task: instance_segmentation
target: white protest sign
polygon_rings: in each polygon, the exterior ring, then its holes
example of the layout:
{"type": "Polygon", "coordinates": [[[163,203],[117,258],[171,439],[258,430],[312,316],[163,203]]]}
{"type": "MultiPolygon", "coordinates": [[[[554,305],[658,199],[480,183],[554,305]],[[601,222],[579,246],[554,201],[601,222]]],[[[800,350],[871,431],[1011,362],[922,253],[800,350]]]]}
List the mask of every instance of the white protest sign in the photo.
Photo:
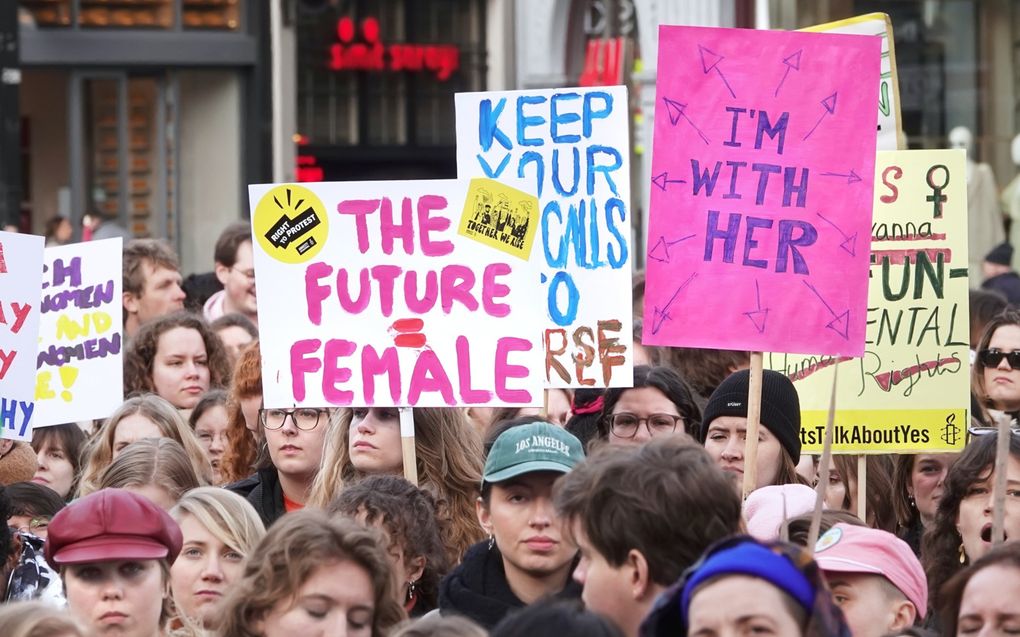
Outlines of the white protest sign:
{"type": "Polygon", "coordinates": [[[37,383],[35,395],[37,416],[36,428],[109,416],[123,402],[122,238],[104,240],[46,248],[41,309],[37,383]]]}
{"type": "Polygon", "coordinates": [[[548,387],[630,387],[633,382],[632,266],[630,191],[629,109],[626,86],[494,92],[463,93],[455,95],[456,113],[458,176],[521,180],[538,194],[541,211],[535,258],[542,264],[533,300],[543,308],[543,374],[548,387]]]}
{"type": "Polygon", "coordinates": [[[351,405],[372,406],[536,405],[541,403],[541,319],[535,296],[537,272],[528,260],[538,220],[536,197],[491,180],[438,180],[261,185],[250,186],[265,403],[267,407],[351,405]],[[491,231],[482,223],[486,216],[500,218],[499,228],[491,231]]]}
{"type": "Polygon", "coordinates": [[[35,408],[34,398],[36,357],[39,329],[39,307],[43,268],[44,237],[39,236],[4,232],[0,232],[0,438],[31,440],[35,408]]]}

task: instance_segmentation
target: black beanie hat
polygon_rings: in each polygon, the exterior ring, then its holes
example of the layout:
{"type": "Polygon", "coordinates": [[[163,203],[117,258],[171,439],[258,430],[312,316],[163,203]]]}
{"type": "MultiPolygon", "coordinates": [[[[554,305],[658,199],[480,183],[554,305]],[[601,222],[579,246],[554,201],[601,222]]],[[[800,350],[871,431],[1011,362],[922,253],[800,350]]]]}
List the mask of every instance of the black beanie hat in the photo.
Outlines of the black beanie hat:
{"type": "MultiPolygon", "coordinates": [[[[799,462],[801,449],[800,432],[801,419],[798,394],[792,382],[783,374],[776,371],[765,369],[763,375],[760,421],[777,439],[790,456],[795,464],[799,462]]],[[[709,427],[714,419],[721,416],[748,417],[749,370],[742,370],[729,375],[711,395],[704,411],[702,425],[699,431],[699,439],[704,445],[709,427]]]]}
{"type": "Polygon", "coordinates": [[[995,264],[1004,265],[1010,265],[1013,257],[1013,247],[1008,243],[1001,243],[993,248],[985,257],[985,261],[995,264]]]}

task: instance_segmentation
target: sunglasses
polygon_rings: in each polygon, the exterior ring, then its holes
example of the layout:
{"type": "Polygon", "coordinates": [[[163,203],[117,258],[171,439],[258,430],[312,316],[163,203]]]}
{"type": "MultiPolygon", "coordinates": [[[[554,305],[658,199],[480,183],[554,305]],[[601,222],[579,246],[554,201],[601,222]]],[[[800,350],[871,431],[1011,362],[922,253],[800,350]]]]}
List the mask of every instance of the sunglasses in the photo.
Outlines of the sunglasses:
{"type": "Polygon", "coordinates": [[[1020,370],[1020,350],[1008,352],[1004,352],[998,349],[986,349],[978,351],[978,359],[984,367],[989,367],[993,368],[998,367],[1001,362],[1005,357],[1009,366],[1012,370],[1020,370]]]}

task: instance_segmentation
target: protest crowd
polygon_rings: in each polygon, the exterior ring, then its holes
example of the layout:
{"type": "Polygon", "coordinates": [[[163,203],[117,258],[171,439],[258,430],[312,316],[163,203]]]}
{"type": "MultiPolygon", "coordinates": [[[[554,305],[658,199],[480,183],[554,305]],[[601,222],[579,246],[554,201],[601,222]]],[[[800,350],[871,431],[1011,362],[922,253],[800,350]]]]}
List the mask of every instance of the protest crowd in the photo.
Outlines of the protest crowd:
{"type": "MultiPolygon", "coordinates": [[[[264,408],[251,239],[244,223],[222,232],[214,262],[223,290],[185,289],[174,252],[158,240],[129,240],[124,249],[125,402],[106,419],[36,428],[30,442],[2,441],[0,511],[3,517],[0,631],[5,635],[395,635],[579,635],[632,636],[768,634],[838,636],[1014,634],[1016,593],[1020,590],[1020,499],[1020,443],[1013,428],[1007,464],[995,466],[994,419],[1020,410],[1020,314],[996,293],[973,291],[971,315],[975,349],[973,426],[963,453],[868,456],[867,520],[858,518],[856,458],[837,455],[828,475],[818,475],[818,457],[801,452],[799,394],[785,374],[763,372],[757,466],[750,495],[742,501],[749,381],[748,352],[639,346],[632,388],[549,390],[544,408],[417,408],[413,411],[418,486],[405,480],[397,408],[264,408]],[[992,548],[992,484],[1006,470],[1005,542],[992,548]],[[806,546],[817,481],[828,482],[817,547],[806,546]]],[[[633,288],[639,296],[645,284],[639,272],[633,288]]]]}
{"type": "Polygon", "coordinates": [[[538,176],[537,194],[493,178],[252,185],[250,219],[221,228],[206,272],[182,273],[178,253],[164,240],[99,233],[75,245],[59,222],[45,250],[42,237],[0,232],[0,340],[0,443],[0,637],[435,637],[728,637],[738,635],[838,637],[1014,635],[1020,632],[1020,288],[1009,243],[968,255],[987,267],[968,270],[964,150],[905,150],[874,133],[882,55],[878,38],[750,31],[745,50],[796,51],[796,73],[752,93],[752,72],[722,55],[730,29],[662,28],[655,161],[684,160],[654,169],[646,258],[635,259],[630,237],[626,87],[457,94],[458,118],[468,117],[468,163],[508,150],[498,170],[538,176]],[[811,101],[792,93],[802,78],[839,84],[811,101]],[[691,78],[667,67],[697,54],[691,78]],[[559,172],[574,158],[572,192],[559,172]],[[678,102],[689,84],[705,99],[678,102]]]}

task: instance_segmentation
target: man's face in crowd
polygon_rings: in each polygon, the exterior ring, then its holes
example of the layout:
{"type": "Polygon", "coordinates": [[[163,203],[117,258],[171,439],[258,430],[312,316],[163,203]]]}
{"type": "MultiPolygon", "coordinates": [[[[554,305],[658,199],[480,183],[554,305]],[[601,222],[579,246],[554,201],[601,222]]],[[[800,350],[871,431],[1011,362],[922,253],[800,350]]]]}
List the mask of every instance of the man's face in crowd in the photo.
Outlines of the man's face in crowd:
{"type": "Polygon", "coordinates": [[[224,287],[231,311],[235,311],[247,315],[255,315],[257,311],[254,272],[252,245],[251,241],[245,241],[238,246],[233,267],[227,267],[221,264],[216,265],[217,277],[224,287]]]}
{"type": "Polygon", "coordinates": [[[622,629],[631,623],[631,617],[636,611],[633,601],[634,595],[628,584],[626,565],[615,567],[608,563],[605,557],[592,546],[579,521],[574,521],[572,534],[580,550],[580,560],[572,577],[583,586],[582,599],[587,609],[605,617],[622,629]]]}
{"type": "Polygon", "coordinates": [[[179,271],[154,264],[149,261],[143,261],[142,268],[144,279],[141,295],[137,297],[130,293],[125,294],[125,310],[135,315],[137,322],[141,324],[182,309],[185,294],[181,286],[182,278],[179,271]]]}
{"type": "Polygon", "coordinates": [[[881,575],[852,573],[826,572],[825,576],[832,591],[833,599],[842,610],[854,637],[881,637],[897,629],[904,628],[913,623],[913,616],[907,624],[900,625],[904,620],[897,617],[897,609],[905,601],[905,597],[901,594],[881,575]]]}

